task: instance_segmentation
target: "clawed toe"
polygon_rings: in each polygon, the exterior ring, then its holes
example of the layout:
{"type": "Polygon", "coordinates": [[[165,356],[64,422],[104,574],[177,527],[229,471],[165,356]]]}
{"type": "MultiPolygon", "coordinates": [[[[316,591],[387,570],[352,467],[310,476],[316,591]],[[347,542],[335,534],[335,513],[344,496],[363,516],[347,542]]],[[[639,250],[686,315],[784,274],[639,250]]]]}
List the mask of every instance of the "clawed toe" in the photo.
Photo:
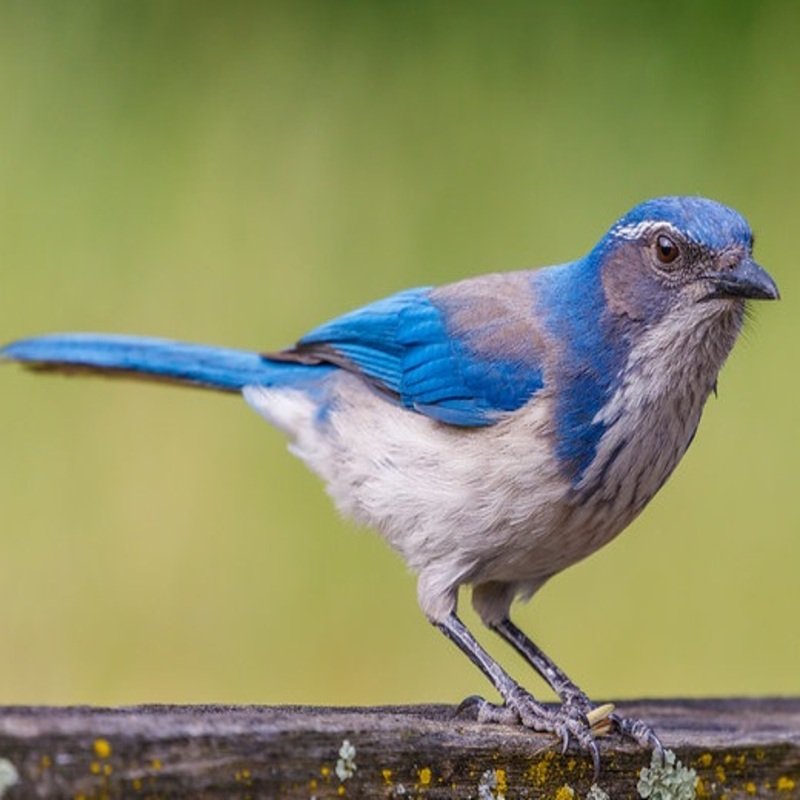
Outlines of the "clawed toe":
{"type": "Polygon", "coordinates": [[[565,702],[554,712],[555,724],[555,732],[562,740],[562,754],[567,752],[570,742],[574,740],[580,748],[588,752],[592,759],[594,776],[594,780],[598,780],[600,769],[600,756],[592,725],[582,704],[565,702]]]}
{"type": "Polygon", "coordinates": [[[471,695],[463,700],[456,709],[455,716],[463,717],[468,716],[481,723],[516,724],[520,722],[519,716],[515,709],[506,705],[495,704],[478,695],[471,695]]]}
{"type": "Polygon", "coordinates": [[[520,721],[519,715],[515,709],[507,705],[498,705],[477,694],[472,694],[461,701],[455,711],[454,717],[470,717],[478,722],[503,725],[518,725],[520,721]]]}
{"type": "Polygon", "coordinates": [[[653,729],[643,721],[638,719],[624,717],[615,713],[611,713],[609,718],[620,734],[637,742],[640,746],[652,750],[663,764],[664,758],[664,749],[660,740],[653,729]]]}
{"type": "Polygon", "coordinates": [[[500,705],[494,704],[484,700],[483,704],[479,707],[477,720],[482,723],[512,725],[519,724],[521,720],[518,711],[514,708],[506,704],[500,705]]]}

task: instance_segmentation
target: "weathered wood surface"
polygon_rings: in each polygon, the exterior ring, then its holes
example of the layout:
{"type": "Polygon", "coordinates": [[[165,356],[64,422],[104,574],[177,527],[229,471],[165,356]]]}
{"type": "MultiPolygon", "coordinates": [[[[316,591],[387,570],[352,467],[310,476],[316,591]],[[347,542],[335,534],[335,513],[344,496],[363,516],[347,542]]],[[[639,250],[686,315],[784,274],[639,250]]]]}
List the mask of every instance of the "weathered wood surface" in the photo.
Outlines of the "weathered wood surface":
{"type": "MultiPolygon", "coordinates": [[[[590,759],[574,748],[562,756],[551,737],[504,726],[486,726],[455,717],[452,706],[365,708],[170,706],[143,706],[112,709],[76,707],[0,707],[0,786],[8,784],[1,798],[214,798],[428,798],[585,798],[593,778],[590,759]],[[355,772],[345,780],[339,755],[344,739],[355,747],[355,772]]],[[[800,799],[800,698],[761,700],[669,700],[620,703],[620,711],[650,720],[683,764],[698,771],[698,797],[800,799]]],[[[636,787],[640,769],[649,764],[649,754],[612,736],[601,739],[602,767],[600,786],[614,799],[640,797],[636,787]]]]}

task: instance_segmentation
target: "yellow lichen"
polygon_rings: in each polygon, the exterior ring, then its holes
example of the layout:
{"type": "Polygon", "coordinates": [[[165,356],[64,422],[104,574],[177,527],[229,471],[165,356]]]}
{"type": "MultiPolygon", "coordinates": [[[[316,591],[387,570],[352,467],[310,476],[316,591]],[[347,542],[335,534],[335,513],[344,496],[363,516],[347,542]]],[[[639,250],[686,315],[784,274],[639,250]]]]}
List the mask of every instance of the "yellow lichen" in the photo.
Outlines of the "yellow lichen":
{"type": "Polygon", "coordinates": [[[138,778],[136,778],[132,780],[132,787],[136,792],[141,791],[142,787],[142,781],[138,778]]]}
{"type": "Polygon", "coordinates": [[[337,791],[337,795],[341,797],[342,797],[346,794],[346,790],[344,784],[340,784],[338,787],[337,791]]]}
{"type": "Polygon", "coordinates": [[[555,796],[555,800],[573,800],[576,796],[575,792],[569,785],[564,785],[557,790],[555,796]]]}
{"type": "Polygon", "coordinates": [[[725,770],[723,766],[717,765],[715,769],[715,777],[717,781],[721,784],[725,784],[727,780],[727,775],[725,770]]]}
{"type": "Polygon", "coordinates": [[[702,799],[709,798],[712,796],[711,790],[708,782],[700,778],[699,778],[696,784],[696,791],[697,797],[702,799]]]}
{"type": "Polygon", "coordinates": [[[112,752],[112,749],[109,741],[103,738],[98,738],[94,740],[93,745],[94,752],[97,757],[101,759],[105,759],[109,758],[112,752]]]}
{"type": "Polygon", "coordinates": [[[495,770],[496,787],[497,795],[500,796],[504,796],[508,789],[506,770],[499,768],[495,770]]]}
{"type": "Polygon", "coordinates": [[[796,781],[788,776],[782,776],[777,779],[776,787],[778,791],[793,791],[796,786],[796,781]]]}
{"type": "Polygon", "coordinates": [[[757,790],[756,784],[751,781],[745,784],[745,791],[750,795],[755,795],[757,790]]]}
{"type": "Polygon", "coordinates": [[[707,768],[711,766],[713,758],[711,753],[704,753],[698,757],[698,764],[702,767],[707,768]]]}
{"type": "Polygon", "coordinates": [[[384,782],[387,786],[391,786],[392,782],[392,769],[384,768],[381,773],[384,782]]]}
{"type": "Polygon", "coordinates": [[[429,785],[431,781],[432,774],[430,768],[425,767],[418,770],[418,776],[420,785],[425,786],[429,785]]]}
{"type": "Polygon", "coordinates": [[[553,751],[547,751],[540,760],[530,766],[526,773],[527,777],[534,783],[540,786],[547,782],[550,765],[555,756],[553,751]]]}
{"type": "Polygon", "coordinates": [[[150,763],[151,769],[158,771],[162,769],[163,765],[161,760],[157,758],[153,758],[150,763]]]}
{"type": "Polygon", "coordinates": [[[326,765],[323,765],[320,769],[320,773],[323,778],[327,780],[330,777],[331,773],[331,768],[326,765]]]}
{"type": "Polygon", "coordinates": [[[90,763],[89,768],[90,772],[95,775],[100,774],[101,770],[101,766],[98,762],[94,761],[90,763]]]}
{"type": "Polygon", "coordinates": [[[246,769],[239,770],[234,773],[234,777],[236,782],[241,783],[247,786],[251,785],[251,774],[248,768],[244,768],[246,769]]]}

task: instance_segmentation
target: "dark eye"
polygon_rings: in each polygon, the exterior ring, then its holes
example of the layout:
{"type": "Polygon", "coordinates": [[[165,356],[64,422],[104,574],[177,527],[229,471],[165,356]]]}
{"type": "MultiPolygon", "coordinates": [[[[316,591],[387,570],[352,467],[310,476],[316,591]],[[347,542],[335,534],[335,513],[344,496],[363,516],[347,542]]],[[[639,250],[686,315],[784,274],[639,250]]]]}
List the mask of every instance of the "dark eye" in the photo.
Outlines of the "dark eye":
{"type": "Polygon", "coordinates": [[[662,234],[657,237],[655,244],[656,255],[659,261],[663,264],[670,264],[675,261],[679,254],[679,248],[673,239],[665,234],[662,234]]]}

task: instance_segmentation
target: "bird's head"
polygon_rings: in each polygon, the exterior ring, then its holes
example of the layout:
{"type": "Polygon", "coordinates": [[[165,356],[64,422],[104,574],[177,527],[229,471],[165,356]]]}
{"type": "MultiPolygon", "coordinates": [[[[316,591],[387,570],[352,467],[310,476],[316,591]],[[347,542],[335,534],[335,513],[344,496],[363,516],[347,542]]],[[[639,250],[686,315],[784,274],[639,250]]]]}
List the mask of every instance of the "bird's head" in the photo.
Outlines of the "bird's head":
{"type": "Polygon", "coordinates": [[[663,197],[646,201],[633,208],[610,229],[593,253],[600,264],[606,299],[613,311],[633,319],[653,321],[678,307],[704,316],[741,308],[745,299],[777,299],[779,294],[776,284],[767,272],[752,259],[753,235],[745,219],[734,210],[714,201],[698,197],[663,197]]]}

